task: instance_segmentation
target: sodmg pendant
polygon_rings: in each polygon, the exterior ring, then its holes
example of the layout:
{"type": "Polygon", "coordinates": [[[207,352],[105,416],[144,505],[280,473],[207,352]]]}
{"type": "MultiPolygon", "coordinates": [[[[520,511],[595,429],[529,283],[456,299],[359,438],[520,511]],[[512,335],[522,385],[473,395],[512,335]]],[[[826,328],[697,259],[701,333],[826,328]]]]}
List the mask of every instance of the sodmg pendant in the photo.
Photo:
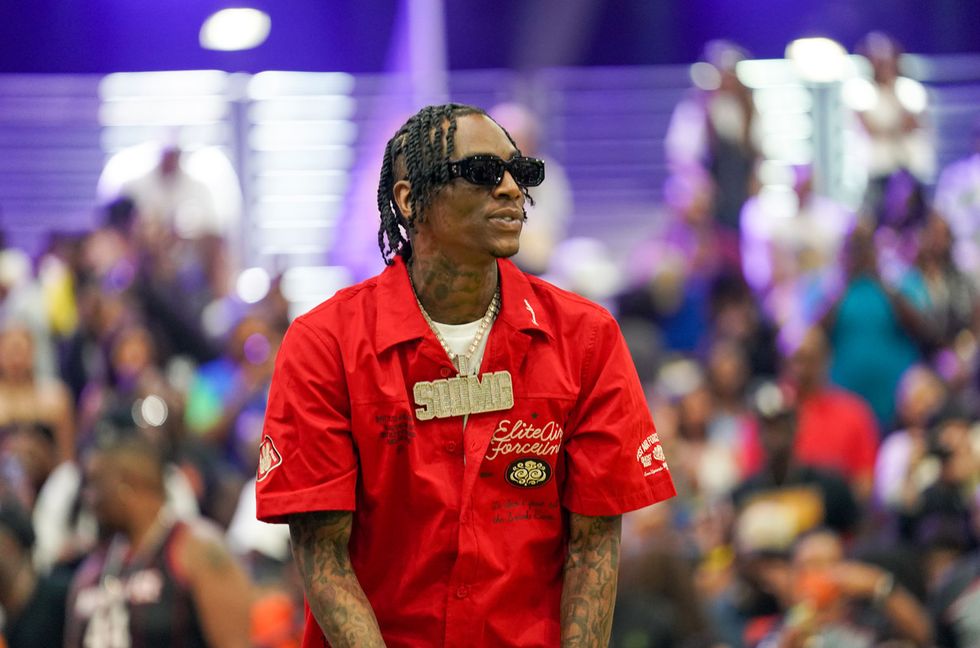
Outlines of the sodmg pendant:
{"type": "Polygon", "coordinates": [[[508,370],[486,373],[481,376],[471,375],[461,375],[449,378],[415,383],[413,387],[413,394],[418,407],[415,411],[418,420],[425,421],[435,418],[445,418],[494,411],[509,410],[514,404],[512,377],[508,370]]]}

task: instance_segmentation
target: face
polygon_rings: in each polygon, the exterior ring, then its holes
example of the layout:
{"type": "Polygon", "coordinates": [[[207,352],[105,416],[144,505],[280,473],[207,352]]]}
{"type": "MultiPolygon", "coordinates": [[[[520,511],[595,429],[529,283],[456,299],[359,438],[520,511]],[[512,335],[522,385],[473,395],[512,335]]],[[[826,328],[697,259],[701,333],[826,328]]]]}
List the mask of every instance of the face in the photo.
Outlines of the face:
{"type": "Polygon", "coordinates": [[[913,367],[903,377],[899,387],[899,401],[898,405],[904,424],[912,426],[925,426],[930,415],[942,404],[944,396],[943,385],[930,370],[919,367],[913,367]]]}
{"type": "Polygon", "coordinates": [[[38,490],[56,465],[56,455],[53,444],[42,438],[39,434],[29,430],[18,429],[9,434],[4,440],[0,449],[0,456],[8,456],[14,458],[23,468],[32,485],[38,490]]]}
{"type": "MultiPolygon", "coordinates": [[[[462,178],[456,178],[438,191],[426,212],[424,222],[417,222],[413,240],[413,252],[420,257],[435,252],[466,262],[476,262],[509,257],[517,253],[523,224],[524,195],[509,172],[505,172],[502,181],[495,187],[475,185],[462,178]]],[[[502,129],[487,116],[475,114],[458,117],[453,159],[460,159],[478,154],[493,154],[507,161],[518,154],[502,129]]],[[[407,212],[407,206],[400,203],[403,212],[407,212]]]]}
{"type": "Polygon", "coordinates": [[[0,334],[0,375],[13,379],[19,379],[29,375],[33,372],[34,345],[32,335],[28,330],[14,327],[0,334]]]}
{"type": "Polygon", "coordinates": [[[122,528],[122,521],[124,517],[124,505],[121,499],[121,492],[124,486],[119,471],[110,458],[97,452],[89,457],[85,465],[85,471],[83,495],[85,503],[89,506],[100,526],[108,530],[118,530],[122,528]]]}
{"type": "Polygon", "coordinates": [[[796,351],[789,357],[788,369],[791,377],[798,384],[805,387],[812,387],[821,383],[825,372],[827,355],[826,341],[822,333],[815,329],[807,332],[796,351]]]}
{"type": "Polygon", "coordinates": [[[948,225],[942,218],[936,217],[932,217],[927,222],[922,232],[921,246],[923,250],[928,252],[936,256],[943,256],[948,254],[952,246],[952,235],[948,225]]]}
{"type": "Polygon", "coordinates": [[[152,339],[147,331],[141,328],[133,328],[123,333],[113,350],[113,365],[122,376],[130,377],[137,376],[152,363],[153,354],[153,344],[152,339]]]}
{"type": "Polygon", "coordinates": [[[708,369],[714,388],[720,393],[727,396],[736,395],[741,391],[747,378],[748,370],[746,357],[741,348],[730,342],[725,341],[716,344],[712,349],[709,358],[709,365],[708,369]]]}

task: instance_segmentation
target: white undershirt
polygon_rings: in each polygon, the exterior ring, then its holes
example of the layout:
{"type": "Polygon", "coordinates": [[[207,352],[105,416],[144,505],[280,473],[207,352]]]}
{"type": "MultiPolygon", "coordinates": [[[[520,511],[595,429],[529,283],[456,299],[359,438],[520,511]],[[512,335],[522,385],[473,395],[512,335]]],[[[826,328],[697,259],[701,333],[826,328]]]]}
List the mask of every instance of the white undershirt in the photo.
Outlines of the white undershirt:
{"type": "MultiPolygon", "coordinates": [[[[433,321],[434,326],[455,355],[464,355],[472,343],[474,337],[477,333],[482,322],[482,318],[473,322],[456,325],[446,324],[433,321]]],[[[491,323],[468,362],[469,374],[478,375],[493,323],[491,323]]],[[[464,414],[462,423],[464,430],[469,416],[464,414]]]]}
{"type": "MultiPolygon", "coordinates": [[[[439,333],[449,346],[453,353],[459,355],[465,355],[480,327],[482,319],[473,322],[455,325],[433,322],[439,333]]],[[[468,362],[469,372],[474,375],[478,374],[492,325],[491,323],[468,362]]]]}

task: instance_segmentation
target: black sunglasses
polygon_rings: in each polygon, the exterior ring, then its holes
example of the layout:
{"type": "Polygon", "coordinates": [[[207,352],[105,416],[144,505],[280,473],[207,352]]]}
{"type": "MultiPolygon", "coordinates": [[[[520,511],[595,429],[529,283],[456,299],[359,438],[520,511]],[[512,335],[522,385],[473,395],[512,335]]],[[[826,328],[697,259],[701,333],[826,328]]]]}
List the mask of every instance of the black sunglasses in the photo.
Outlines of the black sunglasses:
{"type": "Polygon", "coordinates": [[[451,178],[461,177],[472,184],[495,187],[503,180],[504,172],[509,171],[515,182],[522,187],[539,186],[545,178],[544,162],[539,159],[521,156],[506,161],[499,157],[494,155],[481,154],[468,157],[448,163],[449,174],[451,178]]]}

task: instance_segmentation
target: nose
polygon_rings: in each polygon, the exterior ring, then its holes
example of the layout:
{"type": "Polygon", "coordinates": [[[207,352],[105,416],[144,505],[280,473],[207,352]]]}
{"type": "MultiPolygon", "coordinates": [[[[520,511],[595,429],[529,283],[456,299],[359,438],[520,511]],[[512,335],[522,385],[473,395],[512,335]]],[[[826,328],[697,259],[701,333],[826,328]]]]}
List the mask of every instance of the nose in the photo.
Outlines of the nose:
{"type": "Polygon", "coordinates": [[[509,170],[505,170],[500,183],[494,188],[493,193],[494,197],[505,198],[514,201],[520,201],[523,205],[524,196],[519,185],[515,181],[509,170]]]}

